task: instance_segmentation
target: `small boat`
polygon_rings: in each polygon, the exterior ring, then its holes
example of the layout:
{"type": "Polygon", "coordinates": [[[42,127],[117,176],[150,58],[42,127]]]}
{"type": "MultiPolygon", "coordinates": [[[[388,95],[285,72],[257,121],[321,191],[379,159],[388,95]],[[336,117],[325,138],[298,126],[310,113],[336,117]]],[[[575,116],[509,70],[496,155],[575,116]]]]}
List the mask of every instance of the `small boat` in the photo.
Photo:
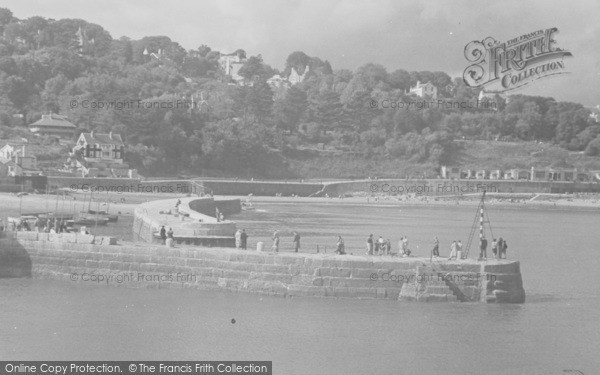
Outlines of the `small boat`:
{"type": "Polygon", "coordinates": [[[60,221],[71,220],[73,219],[73,215],[56,215],[52,213],[47,214],[43,213],[42,214],[38,214],[36,215],[40,221],[44,224],[49,220],[58,220],[60,221]]]}
{"type": "Polygon", "coordinates": [[[26,221],[31,225],[34,223],[37,218],[36,216],[28,215],[23,215],[19,217],[7,217],[7,221],[9,224],[13,223],[17,224],[22,223],[26,221]]]}
{"type": "Polygon", "coordinates": [[[88,210],[87,212],[82,210],[81,214],[88,215],[93,215],[93,217],[99,216],[98,217],[109,219],[107,220],[110,222],[114,222],[118,221],[119,215],[109,214],[105,211],[88,210]]]}
{"type": "Polygon", "coordinates": [[[82,226],[104,225],[108,225],[108,219],[103,217],[97,216],[99,217],[83,217],[83,216],[73,220],[73,225],[82,226]]]}

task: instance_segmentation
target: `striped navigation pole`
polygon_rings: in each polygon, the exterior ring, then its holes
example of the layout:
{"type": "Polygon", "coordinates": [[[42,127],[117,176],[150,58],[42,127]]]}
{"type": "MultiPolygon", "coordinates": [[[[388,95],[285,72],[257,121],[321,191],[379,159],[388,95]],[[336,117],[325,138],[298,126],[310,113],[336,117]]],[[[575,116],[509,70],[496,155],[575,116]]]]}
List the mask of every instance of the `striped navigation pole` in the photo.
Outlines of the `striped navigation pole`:
{"type": "MultiPolygon", "coordinates": [[[[469,235],[466,246],[465,251],[464,257],[467,258],[469,254],[470,248],[473,242],[474,236],[477,231],[477,227],[479,226],[479,239],[483,238],[484,234],[485,214],[484,203],[486,191],[484,189],[482,197],[477,210],[475,216],[469,235]]],[[[490,227],[490,233],[491,231],[491,225],[490,227]]]]}
{"type": "Polygon", "coordinates": [[[483,194],[481,199],[480,210],[480,238],[481,240],[484,236],[484,203],[485,195],[486,191],[484,189],[483,194]]]}

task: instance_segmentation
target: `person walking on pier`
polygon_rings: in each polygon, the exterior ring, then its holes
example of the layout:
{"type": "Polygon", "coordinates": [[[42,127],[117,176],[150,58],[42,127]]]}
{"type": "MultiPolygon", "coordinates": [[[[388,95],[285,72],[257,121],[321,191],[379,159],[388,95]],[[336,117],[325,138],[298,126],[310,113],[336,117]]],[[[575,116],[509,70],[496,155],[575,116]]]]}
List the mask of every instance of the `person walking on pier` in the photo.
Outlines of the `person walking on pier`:
{"type": "Polygon", "coordinates": [[[507,247],[506,240],[503,240],[500,236],[498,243],[498,259],[506,258],[506,249],[507,247]]]}
{"type": "Polygon", "coordinates": [[[271,249],[274,252],[279,252],[279,243],[280,241],[279,234],[277,230],[275,230],[272,237],[273,243],[271,249]]]}
{"type": "Polygon", "coordinates": [[[480,255],[479,259],[482,260],[484,259],[487,260],[487,248],[488,242],[484,235],[482,236],[480,240],[480,255]]]}
{"type": "Polygon", "coordinates": [[[159,234],[163,244],[166,244],[166,240],[167,238],[165,226],[161,226],[159,234]]]}
{"type": "Polygon", "coordinates": [[[374,251],[374,254],[379,255],[381,255],[381,253],[383,250],[385,245],[385,241],[381,235],[380,235],[376,243],[374,251]]]}
{"type": "Polygon", "coordinates": [[[439,240],[437,236],[434,239],[432,252],[432,256],[436,258],[440,257],[439,256],[439,240]]]}
{"type": "Polygon", "coordinates": [[[451,245],[450,248],[450,252],[448,260],[450,260],[457,257],[457,244],[456,240],[454,240],[451,245]]]}
{"type": "Polygon", "coordinates": [[[297,253],[300,247],[300,236],[297,232],[293,232],[294,236],[293,238],[293,242],[294,252],[296,252],[297,253]]]}
{"type": "Polygon", "coordinates": [[[173,247],[174,245],[174,233],[171,227],[170,227],[166,234],[167,236],[166,242],[167,247],[173,247]]]}
{"type": "Polygon", "coordinates": [[[407,256],[410,255],[409,245],[407,236],[404,236],[402,239],[402,254],[403,256],[407,256]]]}
{"type": "Polygon", "coordinates": [[[367,255],[373,255],[374,245],[374,243],[373,234],[370,234],[366,242],[367,251],[367,255]]]}
{"type": "Polygon", "coordinates": [[[392,247],[391,240],[389,239],[388,238],[385,242],[385,251],[383,255],[391,255],[392,247]]]}
{"type": "Polygon", "coordinates": [[[241,244],[241,248],[244,250],[248,249],[247,248],[247,240],[248,236],[245,230],[246,229],[242,229],[241,235],[240,236],[241,244]]]}
{"type": "Polygon", "coordinates": [[[238,229],[235,234],[235,245],[236,249],[240,249],[241,247],[241,230],[238,229]]]}
{"type": "Polygon", "coordinates": [[[342,255],[346,254],[345,249],[345,245],[343,240],[341,236],[338,236],[338,239],[336,245],[336,249],[335,253],[341,255],[342,255]]]}
{"type": "Polygon", "coordinates": [[[498,258],[499,260],[498,246],[499,242],[494,238],[492,242],[492,244],[491,248],[494,258],[498,258]]]}
{"type": "Polygon", "coordinates": [[[458,240],[457,245],[457,259],[462,259],[463,255],[462,251],[463,245],[461,241],[462,240],[458,240]]]}

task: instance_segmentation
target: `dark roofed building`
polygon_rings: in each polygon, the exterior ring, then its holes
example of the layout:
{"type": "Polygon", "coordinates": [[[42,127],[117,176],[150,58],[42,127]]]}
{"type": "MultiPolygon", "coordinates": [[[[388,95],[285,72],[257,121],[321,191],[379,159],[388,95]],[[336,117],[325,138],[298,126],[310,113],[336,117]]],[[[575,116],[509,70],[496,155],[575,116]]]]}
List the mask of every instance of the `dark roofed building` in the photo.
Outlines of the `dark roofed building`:
{"type": "Polygon", "coordinates": [[[112,133],[96,133],[94,131],[87,133],[81,133],[73,150],[75,154],[79,149],[86,162],[102,162],[123,164],[124,154],[124,144],[120,135],[112,133]]]}
{"type": "Polygon", "coordinates": [[[29,128],[31,132],[37,135],[46,135],[61,138],[71,138],[74,136],[77,126],[74,124],[68,121],[66,116],[54,114],[50,114],[46,115],[42,115],[41,119],[29,125],[29,128]]]}

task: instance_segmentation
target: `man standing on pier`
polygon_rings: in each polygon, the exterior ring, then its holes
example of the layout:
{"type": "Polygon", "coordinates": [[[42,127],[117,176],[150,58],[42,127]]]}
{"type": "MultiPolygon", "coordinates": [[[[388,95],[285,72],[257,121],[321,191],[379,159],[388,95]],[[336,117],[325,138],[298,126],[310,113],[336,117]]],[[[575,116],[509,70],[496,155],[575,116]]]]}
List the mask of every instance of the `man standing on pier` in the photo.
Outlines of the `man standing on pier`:
{"type": "Polygon", "coordinates": [[[480,240],[480,255],[479,260],[483,259],[487,260],[487,248],[488,242],[484,235],[482,236],[480,240]]]}
{"type": "Polygon", "coordinates": [[[440,257],[439,256],[439,240],[437,236],[436,236],[434,240],[433,245],[432,256],[436,258],[440,257]]]}
{"type": "Polygon", "coordinates": [[[274,252],[279,252],[279,244],[280,240],[278,231],[276,230],[275,230],[272,237],[273,243],[271,250],[274,252]]]}
{"type": "Polygon", "coordinates": [[[166,238],[167,238],[166,234],[166,230],[164,224],[160,229],[160,237],[162,241],[163,244],[166,244],[166,238]]]}
{"type": "Polygon", "coordinates": [[[294,235],[293,239],[293,243],[294,251],[295,252],[297,253],[300,247],[300,237],[298,233],[297,232],[293,232],[294,235]]]}
{"type": "Polygon", "coordinates": [[[241,234],[242,234],[241,230],[238,229],[235,234],[235,245],[237,249],[240,249],[241,247],[241,234]]]}
{"type": "Polygon", "coordinates": [[[243,228],[240,236],[241,246],[241,248],[244,250],[248,249],[247,248],[247,240],[248,236],[244,229],[243,228]]]}
{"type": "Polygon", "coordinates": [[[450,248],[450,254],[448,260],[450,260],[457,257],[457,244],[456,240],[454,240],[451,245],[450,248]]]}

